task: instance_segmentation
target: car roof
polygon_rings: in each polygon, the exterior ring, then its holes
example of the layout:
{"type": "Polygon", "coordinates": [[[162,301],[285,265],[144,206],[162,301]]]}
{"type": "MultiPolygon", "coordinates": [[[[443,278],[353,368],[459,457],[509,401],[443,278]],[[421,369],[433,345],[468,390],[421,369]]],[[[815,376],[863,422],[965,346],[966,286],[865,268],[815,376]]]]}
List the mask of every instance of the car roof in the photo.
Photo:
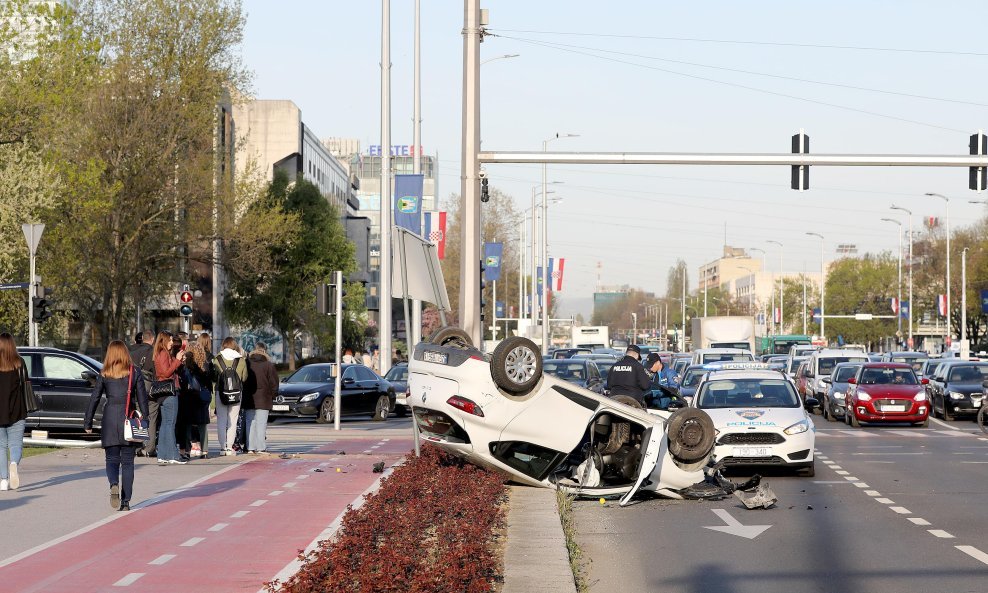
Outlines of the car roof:
{"type": "Polygon", "coordinates": [[[859,350],[853,349],[822,349],[811,354],[810,356],[819,358],[836,357],[851,356],[851,355],[863,358],[868,358],[867,354],[859,350]]]}
{"type": "Polygon", "coordinates": [[[924,352],[910,351],[897,351],[893,352],[888,352],[884,354],[888,356],[893,356],[907,358],[919,358],[926,359],[931,358],[928,354],[924,352]]]}
{"type": "Polygon", "coordinates": [[[912,366],[906,363],[894,362],[868,362],[864,363],[860,363],[863,368],[891,368],[912,369],[912,366]]]}
{"type": "Polygon", "coordinates": [[[720,379],[776,379],[785,381],[786,379],[780,372],[773,370],[769,370],[753,369],[755,370],[743,369],[739,370],[731,369],[732,370],[710,371],[707,375],[707,380],[720,379]]]}
{"type": "Polygon", "coordinates": [[[747,349],[735,348],[702,348],[692,351],[695,353],[699,353],[703,354],[710,353],[751,353],[751,351],[747,349]]]}
{"type": "MultiPolygon", "coordinates": [[[[873,364],[875,363],[852,362],[842,362],[835,365],[835,370],[837,369],[851,367],[860,366],[863,364],[873,364]]],[[[895,363],[898,364],[904,364],[902,363],[895,363]]]]}

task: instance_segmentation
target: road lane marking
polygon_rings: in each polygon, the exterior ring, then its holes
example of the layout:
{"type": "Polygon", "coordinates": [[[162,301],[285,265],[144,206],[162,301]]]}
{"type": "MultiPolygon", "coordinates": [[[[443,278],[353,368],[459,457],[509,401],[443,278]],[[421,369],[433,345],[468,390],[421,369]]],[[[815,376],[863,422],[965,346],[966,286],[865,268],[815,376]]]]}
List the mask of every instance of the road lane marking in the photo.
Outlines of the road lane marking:
{"type": "Polygon", "coordinates": [[[960,429],[950,424],[932,417],[931,416],[930,421],[940,426],[956,431],[960,429]]]}
{"type": "Polygon", "coordinates": [[[205,538],[198,537],[194,537],[179,545],[182,547],[192,547],[205,540],[205,538]]]}
{"type": "Polygon", "coordinates": [[[825,461],[824,460],[824,464],[831,466],[836,465],[836,462],[829,460],[825,461]]]}
{"type": "Polygon", "coordinates": [[[929,435],[925,434],[921,432],[914,431],[900,430],[889,430],[888,433],[902,436],[913,437],[917,437],[928,438],[929,435]]]}
{"type": "Polygon", "coordinates": [[[821,455],[817,455],[817,458],[824,461],[829,459],[830,458],[821,455]]]}
{"type": "Polygon", "coordinates": [[[370,454],[372,451],[369,449],[367,450],[362,451],[363,454],[370,454]]]}
{"type": "Polygon", "coordinates": [[[851,482],[855,482],[858,481],[858,478],[851,476],[845,476],[845,480],[847,480],[851,482]]]}
{"type": "Polygon", "coordinates": [[[953,535],[943,530],[934,529],[930,529],[928,532],[938,538],[951,539],[955,537],[953,535]]]}
{"type": "Polygon", "coordinates": [[[849,475],[849,472],[845,470],[841,469],[842,470],[836,470],[835,473],[842,476],[849,475]]]}
{"type": "Polygon", "coordinates": [[[865,463],[889,464],[894,464],[895,462],[894,461],[876,460],[864,460],[865,463]]]}
{"type": "Polygon", "coordinates": [[[247,515],[250,511],[238,511],[229,516],[231,517],[229,518],[241,518],[247,515]]]}
{"type": "Polygon", "coordinates": [[[280,490],[276,490],[269,493],[269,496],[277,496],[283,493],[285,491],[280,490]]]}
{"type": "Polygon", "coordinates": [[[869,488],[869,485],[866,483],[858,481],[859,482],[854,483],[854,485],[860,488],[869,488]]]}
{"type": "Polygon", "coordinates": [[[124,587],[128,586],[132,584],[142,577],[146,573],[130,573],[116,582],[113,586],[116,587],[124,587]]]}
{"type": "Polygon", "coordinates": [[[839,432],[848,435],[858,437],[871,437],[875,435],[865,432],[859,431],[841,430],[837,432],[839,432]]]}
{"type": "Polygon", "coordinates": [[[229,525],[228,523],[217,523],[209,528],[207,531],[212,532],[216,532],[220,531],[229,525]]]}
{"type": "Polygon", "coordinates": [[[865,494],[869,496],[876,497],[880,496],[879,492],[874,490],[870,490],[865,492],[865,494]]]}
{"type": "Polygon", "coordinates": [[[295,480],[300,480],[307,479],[309,476],[307,474],[303,474],[303,475],[296,476],[295,480]]]}
{"type": "Polygon", "coordinates": [[[988,461],[963,461],[960,463],[965,464],[988,464],[988,461]]]}
{"type": "Polygon", "coordinates": [[[288,482],[284,484],[283,484],[282,488],[286,488],[286,489],[295,487],[297,483],[295,482],[288,482]]]}
{"type": "Polygon", "coordinates": [[[876,501],[886,505],[896,504],[891,499],[885,498],[876,498],[876,501]]]}
{"type": "Polygon", "coordinates": [[[955,548],[963,552],[987,565],[988,565],[988,555],[984,552],[973,546],[968,546],[955,546],[955,548]]]}
{"type": "Polygon", "coordinates": [[[704,526],[704,528],[712,530],[726,533],[749,539],[753,539],[772,526],[770,525],[744,525],[739,521],[730,515],[728,511],[724,509],[712,509],[712,511],[726,523],[726,526],[704,526]]]}
{"type": "Polygon", "coordinates": [[[911,522],[917,525],[924,526],[928,526],[932,524],[925,519],[914,517],[907,519],[911,522]]]}
{"type": "Polygon", "coordinates": [[[884,455],[889,456],[893,455],[897,456],[902,455],[929,455],[929,452],[856,452],[851,455],[857,455],[861,456],[866,455],[884,455]]]}
{"type": "Polygon", "coordinates": [[[839,481],[815,481],[812,483],[817,484],[833,485],[836,484],[846,484],[849,482],[839,481]]]}
{"type": "Polygon", "coordinates": [[[153,560],[147,564],[154,565],[163,565],[176,557],[176,554],[164,554],[153,560]]]}
{"type": "Polygon", "coordinates": [[[894,506],[889,508],[898,514],[911,514],[911,511],[903,507],[894,506]]]}
{"type": "Polygon", "coordinates": [[[377,449],[381,447],[381,445],[373,445],[375,446],[371,446],[370,449],[375,450],[373,449],[377,449]]]}
{"type": "Polygon", "coordinates": [[[385,438],[381,440],[382,443],[387,442],[388,442],[392,439],[388,438],[385,438]]]}
{"type": "Polygon", "coordinates": [[[256,500],[249,505],[249,506],[254,507],[259,507],[267,503],[268,501],[264,499],[258,499],[260,500],[256,500]]]}

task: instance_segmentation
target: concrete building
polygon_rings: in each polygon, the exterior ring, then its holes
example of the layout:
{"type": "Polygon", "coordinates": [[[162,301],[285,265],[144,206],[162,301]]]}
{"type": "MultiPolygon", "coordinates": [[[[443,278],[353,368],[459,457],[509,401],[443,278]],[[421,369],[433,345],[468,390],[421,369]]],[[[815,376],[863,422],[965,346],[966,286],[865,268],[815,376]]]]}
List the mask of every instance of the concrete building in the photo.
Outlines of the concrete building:
{"type": "Polygon", "coordinates": [[[38,38],[50,21],[50,16],[60,7],[75,11],[78,4],[78,0],[27,0],[27,12],[24,16],[11,19],[9,23],[12,36],[6,50],[11,61],[16,62],[33,59],[37,54],[37,46],[38,38]]]}

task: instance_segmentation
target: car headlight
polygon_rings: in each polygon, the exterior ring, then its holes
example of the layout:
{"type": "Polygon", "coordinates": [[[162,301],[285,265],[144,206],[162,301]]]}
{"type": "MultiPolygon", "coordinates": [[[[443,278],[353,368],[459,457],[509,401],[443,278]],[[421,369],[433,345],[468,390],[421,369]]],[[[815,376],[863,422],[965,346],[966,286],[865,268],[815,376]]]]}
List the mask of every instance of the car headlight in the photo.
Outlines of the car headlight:
{"type": "Polygon", "coordinates": [[[920,391],[922,392],[917,392],[914,396],[914,401],[921,402],[922,402],[926,401],[927,397],[925,391],[920,391]]]}
{"type": "Polygon", "coordinates": [[[869,401],[873,398],[867,393],[859,390],[857,393],[857,399],[861,401],[869,401]]]}
{"type": "Polygon", "coordinates": [[[321,395],[317,392],[303,395],[297,402],[302,403],[313,401],[317,399],[321,395]]]}
{"type": "Polygon", "coordinates": [[[956,400],[962,400],[966,398],[967,396],[963,394],[956,392],[951,391],[949,394],[950,398],[956,400]]]}
{"type": "Polygon", "coordinates": [[[809,429],[809,425],[806,420],[802,420],[788,427],[783,432],[788,435],[794,435],[799,434],[805,432],[809,429]]]}
{"type": "Polygon", "coordinates": [[[838,401],[844,401],[845,397],[845,393],[843,392],[835,391],[833,394],[834,399],[838,401]]]}

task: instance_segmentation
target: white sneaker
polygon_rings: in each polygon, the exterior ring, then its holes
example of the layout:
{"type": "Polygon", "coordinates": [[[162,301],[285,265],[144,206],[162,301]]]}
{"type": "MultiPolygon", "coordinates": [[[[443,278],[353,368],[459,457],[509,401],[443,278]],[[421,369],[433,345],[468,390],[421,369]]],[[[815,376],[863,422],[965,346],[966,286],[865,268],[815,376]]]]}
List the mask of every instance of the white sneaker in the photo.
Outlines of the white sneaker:
{"type": "Polygon", "coordinates": [[[10,478],[9,481],[10,488],[16,490],[19,486],[18,464],[15,462],[10,462],[9,467],[10,478]]]}
{"type": "Polygon", "coordinates": [[[9,484],[7,479],[0,479],[0,491],[8,491],[9,489],[9,484]]]}

